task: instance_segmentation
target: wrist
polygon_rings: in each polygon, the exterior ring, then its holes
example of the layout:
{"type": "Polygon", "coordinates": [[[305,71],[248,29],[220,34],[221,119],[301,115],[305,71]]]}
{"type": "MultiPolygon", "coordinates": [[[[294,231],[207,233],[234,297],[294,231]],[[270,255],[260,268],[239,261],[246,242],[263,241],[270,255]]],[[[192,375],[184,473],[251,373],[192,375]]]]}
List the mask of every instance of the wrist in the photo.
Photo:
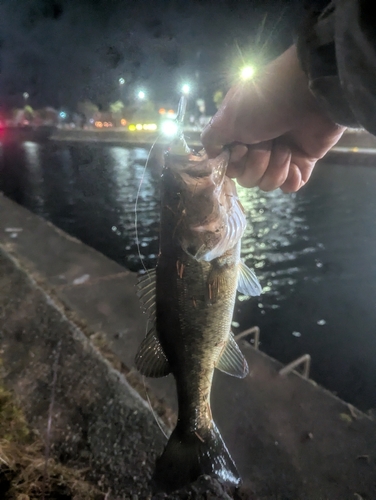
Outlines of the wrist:
{"type": "Polygon", "coordinates": [[[294,44],[282,54],[275,62],[275,68],[276,76],[280,75],[280,78],[275,78],[275,94],[280,100],[276,104],[281,109],[285,109],[285,117],[291,121],[290,126],[293,127],[305,116],[312,113],[317,113],[325,115],[329,118],[324,109],[310,88],[309,79],[302,67],[299,60],[296,47],[294,44]]]}

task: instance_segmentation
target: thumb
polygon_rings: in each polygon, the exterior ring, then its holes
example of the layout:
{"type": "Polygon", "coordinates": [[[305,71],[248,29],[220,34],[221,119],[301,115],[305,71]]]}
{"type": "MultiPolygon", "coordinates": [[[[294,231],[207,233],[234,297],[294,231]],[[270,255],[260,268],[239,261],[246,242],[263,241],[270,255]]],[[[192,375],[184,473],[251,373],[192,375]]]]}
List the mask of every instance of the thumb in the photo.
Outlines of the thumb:
{"type": "Polygon", "coordinates": [[[254,134],[250,134],[250,126],[254,121],[254,105],[255,90],[253,82],[234,85],[227,93],[219,109],[205,128],[202,133],[201,138],[203,144],[209,156],[214,156],[218,154],[224,146],[234,143],[244,143],[259,142],[252,139],[254,134]]]}
{"type": "Polygon", "coordinates": [[[209,157],[214,157],[218,155],[222,150],[224,146],[230,142],[228,139],[227,135],[223,130],[221,126],[221,117],[217,113],[210,121],[206,126],[203,131],[201,135],[201,140],[204,147],[209,157]]]}
{"type": "Polygon", "coordinates": [[[201,134],[201,140],[209,156],[212,157],[218,155],[224,146],[236,141],[233,135],[234,129],[234,123],[237,118],[237,99],[238,89],[234,86],[229,90],[216,114],[212,118],[201,134]]]}

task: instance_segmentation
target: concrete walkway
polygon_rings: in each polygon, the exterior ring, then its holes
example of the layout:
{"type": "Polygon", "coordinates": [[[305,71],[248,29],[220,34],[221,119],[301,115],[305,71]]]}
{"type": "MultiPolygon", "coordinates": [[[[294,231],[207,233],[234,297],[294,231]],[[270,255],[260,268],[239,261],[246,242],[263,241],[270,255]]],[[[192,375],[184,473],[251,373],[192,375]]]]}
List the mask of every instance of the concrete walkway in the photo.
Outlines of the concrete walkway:
{"type": "MultiPolygon", "coordinates": [[[[113,369],[93,347],[91,341],[100,339],[102,350],[110,353],[114,365],[125,373],[132,369],[134,356],[145,332],[145,319],[140,311],[134,288],[137,276],[4,197],[0,197],[0,318],[2,359],[9,385],[15,390],[36,426],[45,429],[51,395],[54,362],[58,364],[60,372],[56,394],[56,447],[71,457],[80,453],[94,464],[95,474],[103,473],[112,489],[127,495],[131,492],[143,499],[147,498],[147,484],[153,461],[165,441],[148,408],[119,372],[113,369]]],[[[347,500],[376,498],[376,422],[312,383],[295,374],[279,376],[280,364],[246,344],[241,346],[250,366],[250,375],[242,381],[217,373],[213,390],[213,415],[244,479],[245,489],[265,498],[300,500],[347,500]]],[[[154,401],[162,401],[173,421],[175,405],[173,379],[148,380],[154,401]]]]}
{"type": "Polygon", "coordinates": [[[13,390],[31,425],[50,445],[50,455],[71,465],[90,471],[88,476],[106,492],[112,492],[111,498],[151,498],[149,483],[155,459],[163,448],[163,441],[158,427],[147,405],[119,372],[115,371],[93,347],[90,341],[77,326],[68,319],[59,303],[40,286],[36,282],[21,264],[0,247],[0,335],[2,376],[6,385],[13,390]],[[47,432],[50,417],[52,422],[51,433],[47,432]]]}

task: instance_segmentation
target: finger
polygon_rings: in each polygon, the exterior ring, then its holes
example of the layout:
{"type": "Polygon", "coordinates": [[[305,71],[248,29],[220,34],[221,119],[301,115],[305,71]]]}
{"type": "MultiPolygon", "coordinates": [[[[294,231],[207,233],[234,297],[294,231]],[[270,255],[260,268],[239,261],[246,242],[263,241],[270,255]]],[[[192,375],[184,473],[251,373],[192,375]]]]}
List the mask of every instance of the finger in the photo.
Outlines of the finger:
{"type": "Polygon", "coordinates": [[[248,153],[248,148],[246,145],[242,145],[238,144],[231,148],[230,162],[226,171],[226,175],[232,178],[236,178],[242,175],[245,167],[245,158],[248,153]]]}
{"type": "Polygon", "coordinates": [[[237,164],[233,164],[236,169],[236,175],[237,181],[241,186],[250,188],[258,185],[259,181],[263,176],[269,164],[271,152],[271,140],[256,146],[249,146],[247,155],[237,164]],[[239,163],[242,167],[240,170],[239,163]]]}
{"type": "Polygon", "coordinates": [[[237,144],[232,147],[231,148],[230,162],[232,163],[236,163],[240,161],[243,157],[247,155],[248,151],[248,147],[246,145],[242,144],[237,144]]]}
{"type": "Polygon", "coordinates": [[[229,142],[222,135],[212,124],[212,119],[209,123],[204,129],[201,135],[201,141],[209,157],[209,158],[213,158],[220,154],[224,145],[229,142]]]}
{"type": "Polygon", "coordinates": [[[304,158],[297,158],[294,154],[291,161],[289,174],[285,182],[281,187],[282,191],[286,193],[289,192],[295,192],[305,185],[309,179],[312,173],[314,167],[316,163],[316,160],[304,158]]]}
{"type": "Polygon", "coordinates": [[[229,91],[217,113],[212,118],[201,133],[201,141],[209,157],[214,157],[219,154],[224,146],[233,142],[232,134],[233,126],[233,119],[227,116],[228,114],[226,102],[230,99],[231,90],[229,91]]]}
{"type": "Polygon", "coordinates": [[[231,178],[234,178],[239,179],[243,175],[245,167],[245,161],[241,161],[235,164],[229,164],[227,168],[226,175],[231,178]]]}
{"type": "Polygon", "coordinates": [[[289,171],[288,175],[285,182],[280,186],[281,190],[285,193],[289,193],[298,191],[302,185],[302,181],[301,172],[298,166],[294,164],[290,164],[289,171]]]}
{"type": "MultiPolygon", "coordinates": [[[[244,98],[244,85],[235,85],[227,93],[220,107],[203,131],[201,135],[201,141],[209,156],[212,157],[219,154],[223,146],[236,142],[250,142],[243,139],[244,133],[244,128],[248,131],[248,127],[239,119],[239,115],[249,115],[245,113],[244,98]]],[[[248,96],[249,89],[245,93],[248,96]]]]}
{"type": "Polygon", "coordinates": [[[257,185],[264,191],[270,191],[276,189],[285,183],[289,173],[289,168],[291,160],[291,150],[287,145],[279,143],[278,141],[274,141],[269,163],[267,169],[257,185]]]}

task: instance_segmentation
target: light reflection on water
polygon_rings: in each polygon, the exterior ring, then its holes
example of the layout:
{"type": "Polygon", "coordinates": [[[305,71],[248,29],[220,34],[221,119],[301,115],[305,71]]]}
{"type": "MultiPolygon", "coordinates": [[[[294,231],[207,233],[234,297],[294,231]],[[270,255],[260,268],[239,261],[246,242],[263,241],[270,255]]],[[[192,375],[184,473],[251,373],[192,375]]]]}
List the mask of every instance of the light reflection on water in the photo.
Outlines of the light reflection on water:
{"type": "Polygon", "coordinates": [[[308,227],[300,206],[300,201],[295,193],[287,196],[278,191],[265,193],[257,189],[246,189],[238,186],[238,193],[245,210],[248,223],[242,242],[242,255],[248,266],[253,267],[263,285],[263,292],[279,297],[283,286],[293,286],[296,282],[295,274],[301,272],[301,265],[297,266],[297,261],[304,255],[315,252],[317,248],[317,241],[311,241],[307,233],[308,227]]]}
{"type": "MultiPolygon", "coordinates": [[[[149,266],[155,265],[158,245],[159,221],[159,179],[160,169],[151,161],[145,169],[148,153],[145,149],[136,148],[130,150],[117,146],[100,148],[103,158],[97,158],[95,148],[86,148],[82,155],[74,148],[63,147],[53,148],[50,165],[41,164],[41,147],[36,143],[27,142],[23,143],[31,208],[44,216],[57,216],[44,211],[47,200],[51,204],[50,196],[54,193],[57,198],[54,204],[58,203],[61,220],[71,217],[68,226],[75,225],[77,216],[80,220],[101,210],[106,227],[100,227],[98,233],[110,231],[125,251],[116,260],[133,270],[142,269],[136,242],[135,215],[136,196],[139,189],[137,204],[138,233],[141,256],[149,266]],[[44,190],[45,183],[49,183],[49,189],[44,190]]],[[[248,265],[255,268],[266,292],[277,295],[280,286],[294,284],[296,279],[292,276],[300,270],[293,264],[302,255],[315,251],[316,242],[310,242],[306,233],[307,227],[303,214],[299,214],[299,203],[295,194],[287,196],[277,191],[264,193],[256,189],[250,190],[238,186],[239,195],[246,212],[248,223],[242,242],[242,255],[248,265]]],[[[96,226],[91,226],[94,233],[96,226]]]]}
{"type": "MultiPolygon", "coordinates": [[[[374,191],[376,184],[376,169],[347,166],[326,166],[316,170],[310,183],[297,194],[285,195],[277,191],[269,193],[239,188],[239,195],[246,212],[248,223],[242,243],[242,254],[247,264],[255,269],[264,290],[260,298],[237,301],[234,320],[239,326],[235,333],[256,324],[261,328],[261,349],[285,363],[302,354],[311,353],[313,360],[313,378],[361,408],[376,407],[376,335],[375,331],[376,317],[374,302],[376,295],[376,226],[373,221],[376,210],[374,191]]],[[[0,189],[15,200],[131,270],[141,269],[136,240],[134,207],[140,180],[144,177],[137,205],[140,252],[147,268],[154,267],[158,253],[159,215],[159,169],[152,160],[144,173],[148,151],[141,149],[130,149],[97,144],[64,145],[50,144],[43,145],[27,142],[22,145],[0,147],[0,189]]]]}
{"type": "MultiPolygon", "coordinates": [[[[307,244],[309,237],[303,234],[307,229],[303,216],[299,215],[296,195],[286,196],[279,192],[263,193],[258,190],[249,190],[239,187],[239,194],[246,212],[248,223],[242,243],[242,256],[250,266],[254,267],[264,284],[264,290],[278,296],[278,286],[283,284],[291,285],[296,282],[292,275],[300,269],[291,265],[283,269],[273,270],[273,265],[296,260],[299,256],[315,251],[316,242],[307,244]]],[[[137,205],[138,233],[141,255],[151,266],[155,265],[159,226],[159,169],[153,170],[157,166],[151,165],[145,170],[147,151],[142,149],[135,149],[130,152],[123,148],[113,147],[110,152],[114,160],[113,169],[117,189],[114,195],[123,208],[119,218],[120,223],[115,230],[117,235],[127,239],[127,265],[134,269],[142,267],[137,254],[135,223],[135,214],[136,192],[140,189],[137,205]]]]}
{"type": "Polygon", "coordinates": [[[152,267],[156,264],[159,230],[159,208],[158,173],[149,171],[156,166],[151,162],[146,165],[148,154],[147,150],[137,148],[129,151],[123,148],[110,148],[114,161],[114,172],[118,189],[117,198],[123,208],[122,212],[119,216],[119,225],[117,229],[117,235],[128,241],[125,247],[127,258],[127,266],[135,270],[142,269],[141,258],[147,267],[152,267]]]}
{"type": "Polygon", "coordinates": [[[36,207],[38,207],[38,211],[43,212],[44,210],[44,187],[42,171],[40,165],[39,147],[37,143],[26,141],[22,145],[25,152],[25,156],[28,173],[28,179],[29,181],[33,199],[36,207]]]}
{"type": "Polygon", "coordinates": [[[39,145],[36,143],[29,141],[25,141],[22,145],[26,153],[26,158],[28,162],[28,166],[29,166],[31,170],[38,169],[39,167],[39,145]]]}

